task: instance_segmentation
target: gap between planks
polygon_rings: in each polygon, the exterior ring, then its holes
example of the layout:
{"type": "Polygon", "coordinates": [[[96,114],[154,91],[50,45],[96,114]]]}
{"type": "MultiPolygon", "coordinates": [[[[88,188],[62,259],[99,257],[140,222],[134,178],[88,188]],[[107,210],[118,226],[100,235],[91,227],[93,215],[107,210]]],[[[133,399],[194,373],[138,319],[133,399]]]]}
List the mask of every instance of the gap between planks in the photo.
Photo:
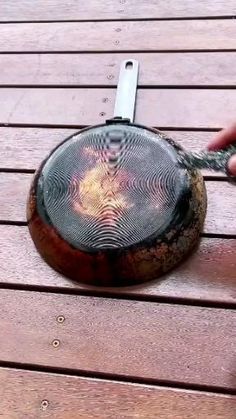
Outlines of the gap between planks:
{"type": "MultiPolygon", "coordinates": [[[[56,129],[54,130],[61,129],[76,129],[81,130],[81,129],[89,127],[89,125],[73,124],[41,124],[19,123],[1,123],[0,121],[0,127],[5,128],[24,128],[28,129],[32,128],[47,129],[56,129]]],[[[161,126],[153,126],[153,128],[163,131],[167,131],[190,132],[217,132],[223,128],[222,126],[220,127],[187,127],[161,126]]]]}
{"type": "Polygon", "coordinates": [[[236,53],[236,48],[221,48],[191,49],[192,48],[184,49],[177,49],[179,50],[171,49],[151,49],[153,50],[142,49],[135,49],[131,50],[127,49],[112,50],[114,49],[102,51],[94,49],[92,50],[81,50],[77,51],[71,50],[49,51],[40,50],[34,51],[23,50],[15,51],[0,51],[0,55],[35,55],[41,54],[56,55],[60,55],[60,54],[64,55],[71,54],[69,55],[88,54],[122,54],[132,54],[143,53],[147,54],[156,53],[171,53],[169,54],[196,53],[236,53]]]}
{"type": "Polygon", "coordinates": [[[193,298],[187,297],[161,296],[157,296],[149,294],[132,294],[124,289],[123,293],[120,288],[118,293],[115,287],[111,291],[111,287],[107,290],[94,287],[92,289],[86,288],[71,288],[60,286],[53,287],[41,285],[37,285],[12,283],[4,283],[0,281],[0,292],[2,290],[25,291],[35,293],[58,294],[67,296],[71,295],[78,296],[106,298],[123,301],[149,302],[151,303],[181,306],[204,308],[212,308],[222,310],[236,310],[236,303],[215,301],[211,300],[198,300],[193,298]]]}
{"type": "Polygon", "coordinates": [[[23,370],[21,371],[37,372],[61,375],[63,376],[68,375],[72,377],[85,378],[90,378],[96,380],[104,380],[119,383],[127,383],[141,385],[145,385],[153,387],[165,387],[176,390],[185,390],[212,393],[210,394],[236,395],[236,390],[219,386],[205,385],[183,382],[185,383],[168,380],[148,379],[140,377],[120,375],[120,374],[96,372],[92,372],[84,370],[47,366],[35,364],[22,363],[16,362],[0,361],[0,368],[6,369],[23,370]]]}
{"type": "Polygon", "coordinates": [[[118,22],[148,22],[175,21],[210,20],[230,20],[235,19],[236,16],[234,14],[222,15],[216,16],[210,16],[212,15],[204,16],[178,17],[145,17],[147,18],[139,17],[135,17],[137,18],[132,17],[120,19],[121,18],[110,18],[104,19],[100,18],[96,19],[63,19],[59,19],[51,20],[53,19],[43,20],[22,20],[18,21],[16,20],[0,21],[0,25],[9,24],[21,24],[54,23],[95,23],[118,22]]]}
{"type": "MultiPolygon", "coordinates": [[[[0,89],[8,88],[9,89],[58,89],[58,88],[69,89],[116,89],[118,85],[94,84],[95,85],[87,84],[81,84],[79,85],[75,84],[71,85],[65,84],[37,84],[39,85],[31,84],[0,84],[0,89]]],[[[138,85],[137,90],[158,90],[162,89],[177,90],[189,90],[187,89],[196,90],[236,90],[236,85],[178,85],[180,86],[172,85],[161,85],[155,84],[157,85],[138,85]]]]}

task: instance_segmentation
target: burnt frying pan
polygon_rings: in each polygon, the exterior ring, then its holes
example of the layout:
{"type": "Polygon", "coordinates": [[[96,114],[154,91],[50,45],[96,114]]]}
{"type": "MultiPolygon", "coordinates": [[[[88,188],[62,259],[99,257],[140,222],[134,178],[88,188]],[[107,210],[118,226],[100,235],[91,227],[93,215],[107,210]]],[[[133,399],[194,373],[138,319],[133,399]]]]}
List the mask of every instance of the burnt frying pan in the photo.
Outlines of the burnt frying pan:
{"type": "Polygon", "coordinates": [[[133,123],[138,75],[138,63],[134,59],[122,62],[115,105],[114,118],[103,124],[84,129],[68,138],[55,148],[43,162],[36,173],[31,186],[27,207],[27,217],[29,230],[35,245],[40,254],[51,267],[73,280],[83,283],[101,286],[122,286],[140,283],[156,278],[178,264],[190,251],[197,242],[203,227],[206,211],[206,193],[202,174],[195,168],[204,168],[227,171],[227,161],[236,149],[231,147],[223,152],[199,153],[191,154],[186,152],[170,138],[157,130],[133,123]]]}

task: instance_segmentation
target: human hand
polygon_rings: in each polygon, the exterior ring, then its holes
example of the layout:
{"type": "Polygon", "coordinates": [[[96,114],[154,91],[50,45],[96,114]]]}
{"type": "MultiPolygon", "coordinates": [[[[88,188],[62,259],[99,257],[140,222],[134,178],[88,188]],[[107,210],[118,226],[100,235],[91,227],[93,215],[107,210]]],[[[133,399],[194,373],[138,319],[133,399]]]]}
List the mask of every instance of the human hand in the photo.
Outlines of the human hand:
{"type": "MultiPolygon", "coordinates": [[[[227,128],[222,130],[216,134],[216,136],[209,142],[208,146],[208,150],[210,151],[214,151],[219,150],[225,148],[231,144],[236,144],[236,123],[227,128]]],[[[236,154],[229,159],[228,168],[228,169],[232,176],[236,176],[236,154]]]]}

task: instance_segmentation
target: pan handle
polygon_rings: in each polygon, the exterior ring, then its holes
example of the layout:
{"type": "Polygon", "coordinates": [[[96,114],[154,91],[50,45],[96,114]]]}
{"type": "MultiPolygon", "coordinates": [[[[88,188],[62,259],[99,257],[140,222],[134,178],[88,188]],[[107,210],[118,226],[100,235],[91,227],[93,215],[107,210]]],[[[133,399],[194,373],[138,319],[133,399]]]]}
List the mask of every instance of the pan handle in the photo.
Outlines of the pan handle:
{"type": "Polygon", "coordinates": [[[228,170],[228,161],[232,155],[236,154],[236,143],[226,148],[221,150],[216,151],[212,151],[190,152],[191,153],[183,152],[179,152],[179,161],[180,165],[186,168],[193,169],[206,169],[216,171],[220,171],[226,173],[231,180],[235,180],[234,176],[231,176],[228,170]]]}
{"type": "Polygon", "coordinates": [[[136,97],[138,78],[139,63],[135,60],[130,59],[122,62],[120,69],[119,79],[117,89],[115,105],[114,112],[114,118],[120,118],[129,119],[131,123],[134,121],[135,109],[136,97]]]}

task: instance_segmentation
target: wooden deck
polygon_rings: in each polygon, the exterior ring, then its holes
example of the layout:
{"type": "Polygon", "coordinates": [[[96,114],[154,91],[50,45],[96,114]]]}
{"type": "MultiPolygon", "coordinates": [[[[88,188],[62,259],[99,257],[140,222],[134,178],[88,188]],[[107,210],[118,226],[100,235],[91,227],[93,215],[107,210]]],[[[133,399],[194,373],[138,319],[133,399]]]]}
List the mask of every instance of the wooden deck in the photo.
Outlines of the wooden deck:
{"type": "Polygon", "coordinates": [[[68,135],[87,125],[99,123],[112,116],[120,62],[126,58],[137,58],[141,64],[136,119],[140,123],[161,128],[188,149],[202,149],[217,130],[236,120],[236,6],[235,0],[224,1],[202,0],[163,1],[151,0],[88,0],[84,2],[72,0],[29,1],[2,0],[0,6],[0,233],[1,240],[0,253],[0,416],[5,419],[66,418],[236,419],[236,189],[224,177],[205,172],[208,201],[208,210],[203,235],[198,249],[191,257],[166,276],[141,286],[116,289],[88,288],[73,283],[50,269],[41,259],[34,248],[26,224],[25,207],[29,186],[35,169],[52,148],[68,135]]]}

